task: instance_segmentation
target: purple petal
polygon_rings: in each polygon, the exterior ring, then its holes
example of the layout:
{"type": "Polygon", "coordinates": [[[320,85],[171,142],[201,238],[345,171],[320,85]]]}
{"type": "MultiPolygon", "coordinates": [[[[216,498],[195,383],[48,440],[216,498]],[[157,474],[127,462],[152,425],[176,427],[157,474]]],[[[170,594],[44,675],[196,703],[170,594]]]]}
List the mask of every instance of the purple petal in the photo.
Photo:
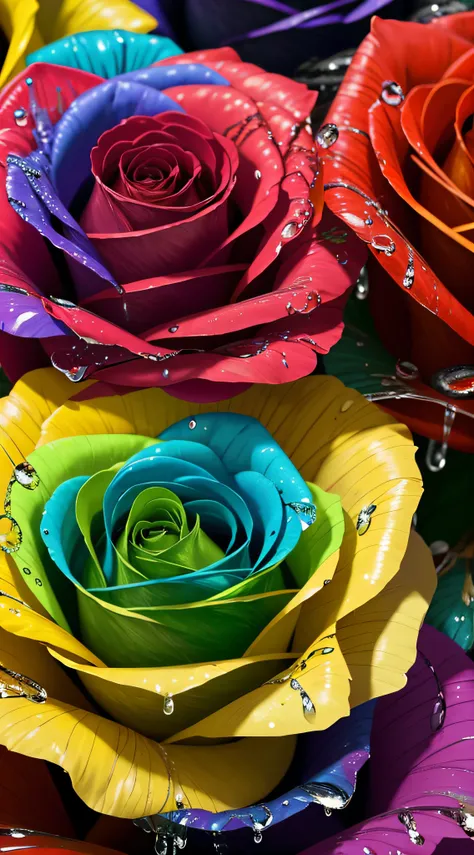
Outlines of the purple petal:
{"type": "MultiPolygon", "coordinates": [[[[173,821],[197,829],[229,832],[248,827],[254,830],[272,828],[302,811],[310,805],[318,804],[331,810],[341,808],[348,803],[354,792],[358,772],[368,759],[370,750],[370,734],[375,703],[370,702],[352,710],[349,717],[340,720],[326,731],[300,736],[294,761],[283,785],[290,788],[284,795],[261,804],[240,810],[228,811],[215,814],[199,810],[181,810],[168,815],[173,821]]],[[[322,834],[327,835],[329,829],[327,820],[320,810],[320,827],[322,834]]],[[[312,838],[317,837],[317,829],[312,838]]]]}
{"type": "Polygon", "coordinates": [[[11,205],[18,214],[56,247],[62,250],[97,275],[115,286],[115,280],[100,261],[96,251],[79,225],[69,213],[58,197],[48,176],[49,166],[45,155],[35,152],[24,159],[9,155],[6,184],[7,194],[11,205]],[[57,231],[54,223],[59,220],[62,226],[61,232],[57,231]]]}
{"type": "Polygon", "coordinates": [[[44,338],[72,334],[61,322],[57,321],[48,314],[39,299],[16,290],[12,290],[7,286],[0,286],[0,316],[2,320],[0,325],[1,331],[25,338],[44,338]]]}

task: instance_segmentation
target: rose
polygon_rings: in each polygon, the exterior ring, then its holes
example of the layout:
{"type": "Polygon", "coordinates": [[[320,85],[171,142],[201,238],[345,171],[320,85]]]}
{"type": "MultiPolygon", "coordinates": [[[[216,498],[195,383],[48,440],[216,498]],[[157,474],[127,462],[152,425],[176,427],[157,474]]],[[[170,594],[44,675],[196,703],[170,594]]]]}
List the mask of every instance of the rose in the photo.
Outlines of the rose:
{"type": "Polygon", "coordinates": [[[156,24],[156,20],[149,14],[139,9],[138,5],[128,0],[115,0],[111,3],[102,4],[89,0],[61,0],[53,4],[48,0],[25,0],[21,3],[16,0],[1,0],[0,7],[2,41],[6,46],[1,55],[0,88],[23,67],[26,53],[62,36],[100,27],[107,29],[114,27],[122,27],[135,32],[149,32],[156,24]]]}
{"type": "MultiPolygon", "coordinates": [[[[108,81],[71,67],[36,64],[10,85],[0,100],[9,203],[3,198],[4,219],[0,316],[5,334],[0,363],[24,366],[28,355],[37,364],[37,349],[25,353],[24,338],[40,340],[55,366],[77,380],[92,375],[111,383],[128,386],[177,385],[177,394],[191,394],[221,397],[249,382],[282,383],[313,372],[319,353],[325,353],[341,334],[341,314],[346,294],[363,264],[364,247],[322,207],[322,177],[307,118],[315,97],[306,87],[241,62],[232,50],[202,54],[184,56],[108,81]],[[14,111],[24,104],[29,90],[32,100],[27,125],[15,126],[14,111]],[[63,116],[57,112],[57,86],[61,88],[63,116]],[[56,247],[54,266],[46,244],[56,247]],[[38,148],[32,135],[35,117],[38,148]]],[[[51,48],[61,60],[102,69],[101,37],[97,35],[51,48]]],[[[128,46],[117,39],[108,67],[122,69],[128,46]]]]}
{"type": "MultiPolygon", "coordinates": [[[[410,671],[407,688],[377,703],[374,713],[372,704],[361,705],[327,733],[311,734],[310,750],[294,770],[294,776],[320,767],[318,755],[332,754],[335,759],[330,774],[352,792],[357,772],[367,759],[370,746],[371,774],[364,793],[364,781],[359,777],[356,788],[369,798],[370,817],[350,828],[342,829],[333,837],[336,817],[327,818],[321,809],[304,810],[306,798],[310,798],[310,787],[296,787],[285,795],[234,816],[234,832],[226,831],[225,841],[231,853],[252,845],[252,835],[265,835],[265,842],[278,852],[295,851],[295,823],[285,822],[285,808],[299,804],[297,848],[323,841],[309,851],[315,855],[349,855],[360,850],[361,841],[368,848],[384,843],[395,851],[401,845],[424,845],[428,850],[457,839],[462,852],[464,835],[472,836],[473,760],[466,748],[472,735],[472,719],[465,713],[471,700],[473,664],[453,643],[435,631],[424,627],[420,636],[417,662],[410,671]],[[272,822],[262,831],[254,831],[264,807],[272,822]],[[461,798],[457,799],[452,784],[453,767],[456,771],[461,798]],[[396,763],[402,754],[404,763],[396,763]],[[462,685],[462,695],[456,687],[462,685]]],[[[2,801],[1,822],[9,828],[2,835],[2,846],[20,849],[43,848],[103,854],[107,851],[98,849],[90,843],[40,836],[30,832],[22,840],[18,829],[26,828],[73,837],[74,812],[69,819],[45,763],[3,749],[2,763],[8,790],[2,801]]],[[[86,841],[101,842],[125,852],[145,850],[147,838],[130,824],[103,818],[97,821],[86,841]]],[[[185,842],[186,827],[169,824],[169,844],[185,842]]],[[[189,829],[188,846],[195,846],[203,835],[195,825],[189,829]]],[[[219,826],[224,822],[224,817],[213,815],[219,826]]],[[[359,819],[353,806],[351,818],[359,819]]]]}
{"type": "MultiPolygon", "coordinates": [[[[213,814],[214,824],[226,832],[225,842],[231,852],[239,852],[261,838],[277,852],[295,851],[295,823],[284,821],[292,806],[299,808],[297,823],[297,847],[320,843],[308,851],[315,855],[347,855],[382,844],[396,851],[400,847],[422,845],[429,851],[458,839],[460,851],[467,836],[472,836],[472,777],[474,762],[466,747],[472,736],[472,719],[466,712],[472,699],[473,662],[454,644],[439,633],[426,627],[421,631],[417,662],[408,673],[408,687],[376,704],[375,713],[371,703],[358,707],[329,731],[312,734],[306,742],[306,751],[293,770],[293,781],[303,780],[309,769],[320,770],[327,756],[332,756],[331,771],[325,772],[353,793],[357,772],[366,761],[370,750],[371,766],[365,793],[363,779],[359,776],[356,789],[369,798],[369,817],[350,828],[341,829],[333,836],[337,818],[324,816],[322,809],[303,810],[318,784],[298,786],[278,798],[238,813],[233,819],[213,814]],[[265,816],[268,823],[261,832],[259,820],[265,816]],[[453,768],[457,777],[457,788],[452,785],[453,768]]],[[[88,843],[41,836],[30,832],[22,839],[18,829],[28,828],[72,837],[75,813],[68,819],[60,796],[43,761],[3,750],[2,763],[8,789],[2,800],[1,822],[9,828],[2,836],[2,846],[10,848],[13,836],[15,848],[43,848],[102,854],[107,852],[88,843]]],[[[86,841],[101,842],[125,852],[142,850],[148,838],[130,824],[104,818],[97,820],[86,841]]],[[[189,831],[188,846],[210,843],[202,834],[203,812],[188,812],[194,819],[189,831]]],[[[170,845],[182,846],[186,839],[186,826],[171,823],[164,828],[170,845]]],[[[353,806],[351,819],[359,819],[353,806]]],[[[162,846],[166,840],[158,835],[158,843],[162,846]]],[[[215,830],[212,840],[220,843],[215,830]]],[[[179,819],[179,811],[172,818],[179,819]]]]}
{"type": "Polygon", "coordinates": [[[388,349],[403,363],[398,382],[412,388],[419,400],[395,402],[389,401],[390,409],[407,421],[413,429],[435,440],[443,440],[463,450],[473,451],[472,421],[461,414],[474,415],[473,384],[474,305],[468,283],[473,246],[467,226],[471,221],[469,132],[463,124],[469,113],[474,15],[468,13],[436,20],[426,25],[374,20],[371,33],[359,48],[327,119],[328,126],[321,132],[326,146],[325,175],[327,204],[369,245],[377,261],[370,264],[370,299],[377,330],[388,349]],[[457,412],[455,423],[450,406],[455,405],[457,412]]]}
{"type": "MultiPolygon", "coordinates": [[[[257,63],[270,71],[293,75],[300,64],[311,57],[326,58],[333,53],[358,44],[368,31],[370,16],[381,9],[389,17],[407,17],[411,10],[410,2],[362,2],[358,4],[350,0],[342,4],[336,1],[317,5],[313,0],[288,0],[284,3],[274,0],[228,0],[224,3],[219,0],[165,0],[164,6],[181,43],[189,49],[216,47],[229,44],[235,46],[244,60],[257,63]]],[[[149,0],[144,0],[140,5],[149,10],[149,0]]]]}
{"type": "MultiPolygon", "coordinates": [[[[0,485],[6,498],[1,533],[1,590],[2,666],[33,679],[37,688],[23,681],[26,697],[12,700],[0,719],[0,741],[22,752],[63,765],[79,795],[96,811],[124,817],[137,817],[176,809],[176,803],[213,812],[234,810],[264,798],[284,775],[295,750],[294,734],[325,730],[367,699],[401,688],[413,659],[418,627],[433,591],[435,575],[430,553],[416,534],[406,543],[422,487],[408,430],[331,377],[310,377],[290,387],[254,387],[222,405],[193,405],[153,388],[118,396],[101,384],[90,384],[72,399],[73,385],[51,369],[30,373],[1,403],[0,485]],[[145,619],[143,605],[132,600],[139,588],[122,588],[120,604],[106,601],[118,591],[86,580],[84,575],[108,573],[107,536],[110,492],[102,493],[112,464],[117,478],[136,478],[131,492],[119,489],[118,517],[110,530],[117,550],[115,568],[145,557],[143,549],[172,534],[174,557],[186,555],[177,500],[162,490],[180,495],[190,532],[199,524],[216,546],[203,537],[200,567],[186,575],[193,603],[172,592],[171,561],[157,563],[170,597],[158,620],[145,619]],[[214,534],[221,518],[232,532],[232,514],[191,495],[192,487],[205,500],[211,488],[229,508],[230,495],[243,523],[227,556],[242,556],[240,589],[229,599],[229,582],[201,569],[211,552],[226,545],[214,534]],[[211,425],[238,417],[251,431],[274,436],[258,454],[243,435],[210,432],[211,425]],[[150,460],[142,481],[135,466],[124,468],[124,461],[146,445],[163,456],[158,477],[150,460]],[[98,707],[79,701],[58,662],[77,674],[98,707]],[[316,503],[316,521],[302,530],[298,515],[308,523],[301,488],[316,503]],[[271,508],[280,508],[277,545],[286,559],[272,553],[271,508]],[[162,491],[143,511],[151,486],[162,491]],[[251,517],[255,521],[250,536],[250,561],[245,554],[251,517]],[[30,698],[39,700],[40,728],[30,698]],[[199,458],[203,475],[189,474],[199,458]],[[245,472],[232,471],[239,458],[245,472]],[[69,497],[80,486],[75,506],[69,497]],[[212,465],[215,482],[204,473],[212,465]],[[284,491],[275,496],[272,480],[284,491]]],[[[320,803],[346,803],[340,791],[318,789],[320,803]]],[[[197,546],[188,550],[188,560],[198,559],[197,546]]],[[[142,593],[152,588],[145,577],[142,593]]]]}

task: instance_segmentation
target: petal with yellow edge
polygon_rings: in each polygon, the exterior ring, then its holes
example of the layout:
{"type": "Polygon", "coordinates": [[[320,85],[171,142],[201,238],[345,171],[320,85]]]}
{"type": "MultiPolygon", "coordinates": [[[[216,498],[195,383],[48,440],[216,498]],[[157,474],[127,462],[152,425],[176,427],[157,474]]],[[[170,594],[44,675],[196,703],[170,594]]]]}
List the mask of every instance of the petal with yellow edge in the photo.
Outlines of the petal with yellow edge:
{"type": "Polygon", "coordinates": [[[157,743],[123,726],[97,715],[42,647],[0,631],[0,662],[3,667],[35,679],[48,693],[47,701],[38,705],[26,699],[9,697],[0,717],[0,740],[8,749],[57,764],[67,771],[78,794],[92,810],[126,818],[135,818],[175,808],[178,791],[184,803],[210,811],[227,810],[263,798],[284,775],[292,759],[295,741],[293,737],[280,740],[277,753],[271,739],[241,740],[220,746],[170,746],[165,749],[157,743]],[[53,699],[56,692],[62,700],[53,699]]]}
{"type": "Polygon", "coordinates": [[[175,735],[170,742],[200,737],[219,738],[233,736],[286,736],[292,733],[307,733],[326,729],[343,717],[349,715],[350,673],[340,649],[333,627],[329,627],[329,632],[323,637],[319,637],[303,655],[299,656],[294,665],[251,692],[243,696],[192,727],[175,735]]]}
{"type": "Polygon", "coordinates": [[[0,0],[0,26],[9,43],[9,47],[0,74],[0,87],[4,86],[6,82],[20,70],[24,64],[24,59],[32,43],[39,47],[42,43],[35,29],[35,21],[39,5],[38,0],[0,0]]]}
{"type": "Polygon", "coordinates": [[[87,31],[105,29],[123,29],[134,32],[148,33],[157,27],[157,20],[130,0],[109,0],[105,2],[101,0],[39,0],[38,27],[46,43],[57,40],[63,36],[87,31]]]}
{"type": "Polygon", "coordinates": [[[0,75],[0,88],[24,67],[26,54],[38,49],[44,44],[75,33],[99,29],[123,29],[135,32],[146,33],[154,30],[157,24],[155,19],[130,0],[110,0],[106,3],[99,0],[0,0],[0,26],[9,42],[9,48],[0,75]]]}
{"type": "Polygon", "coordinates": [[[416,659],[416,646],[419,630],[436,587],[436,573],[431,552],[419,535],[412,530],[406,554],[398,573],[374,599],[344,617],[337,625],[337,634],[352,677],[350,704],[354,707],[368,700],[398,691],[406,685],[406,675],[416,659]]]}

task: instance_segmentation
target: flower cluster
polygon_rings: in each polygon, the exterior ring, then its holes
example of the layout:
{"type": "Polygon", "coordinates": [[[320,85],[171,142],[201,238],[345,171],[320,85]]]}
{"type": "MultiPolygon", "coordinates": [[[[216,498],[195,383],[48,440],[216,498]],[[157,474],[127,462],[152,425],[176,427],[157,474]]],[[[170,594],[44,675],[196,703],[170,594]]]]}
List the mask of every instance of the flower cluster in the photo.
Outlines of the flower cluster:
{"type": "Polygon", "coordinates": [[[338,0],[316,7],[308,0],[111,0],[0,0],[0,24],[4,47],[0,84],[0,747],[5,782],[0,799],[0,848],[45,849],[57,855],[176,855],[178,850],[236,855],[257,845],[273,855],[345,855],[460,850],[474,834],[472,659],[474,599],[472,508],[474,339],[469,274],[472,223],[473,13],[461,13],[458,0],[422,9],[401,0],[338,0]],[[371,20],[374,11],[420,21],[371,20]]]}

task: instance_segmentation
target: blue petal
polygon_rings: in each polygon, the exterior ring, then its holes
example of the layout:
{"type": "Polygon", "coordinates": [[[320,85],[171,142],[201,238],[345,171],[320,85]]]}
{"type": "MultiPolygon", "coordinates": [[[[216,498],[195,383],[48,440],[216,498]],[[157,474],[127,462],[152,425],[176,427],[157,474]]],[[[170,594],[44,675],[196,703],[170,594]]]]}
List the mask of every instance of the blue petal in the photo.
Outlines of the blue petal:
{"type": "Polygon", "coordinates": [[[171,56],[179,55],[183,52],[171,39],[162,36],[132,33],[125,30],[96,30],[67,36],[41,48],[27,57],[27,66],[36,62],[43,62],[81,69],[108,79],[123,73],[146,67],[171,56]]]}
{"type": "Polygon", "coordinates": [[[352,710],[349,716],[340,720],[327,730],[299,736],[295,757],[283,785],[292,788],[277,798],[243,809],[212,813],[202,810],[180,810],[164,815],[174,822],[202,830],[229,832],[246,826],[256,831],[259,826],[275,825],[302,811],[310,804],[318,803],[318,793],[349,800],[354,793],[358,772],[370,757],[370,739],[375,701],[371,701],[352,710]]]}

